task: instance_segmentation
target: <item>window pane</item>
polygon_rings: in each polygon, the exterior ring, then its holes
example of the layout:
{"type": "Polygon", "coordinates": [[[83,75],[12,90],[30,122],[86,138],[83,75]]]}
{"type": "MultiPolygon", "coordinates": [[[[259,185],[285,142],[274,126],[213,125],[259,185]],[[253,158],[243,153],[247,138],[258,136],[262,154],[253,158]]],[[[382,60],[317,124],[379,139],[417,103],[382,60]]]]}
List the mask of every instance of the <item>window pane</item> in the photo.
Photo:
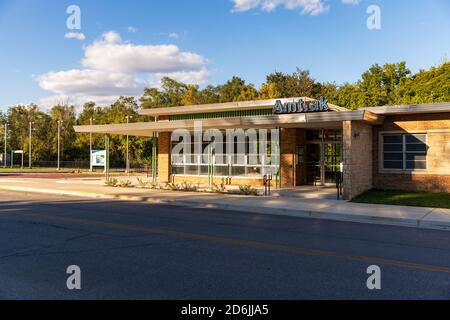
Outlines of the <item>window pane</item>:
{"type": "Polygon", "coordinates": [[[384,160],[388,160],[393,161],[391,160],[398,161],[403,161],[403,154],[401,153],[385,153],[384,156],[384,160]]]}
{"type": "Polygon", "coordinates": [[[261,176],[262,174],[262,167],[259,167],[253,166],[251,167],[247,167],[248,176],[261,176]]]}
{"type": "Polygon", "coordinates": [[[403,151],[403,147],[402,144],[385,144],[384,147],[384,151],[387,152],[401,152],[403,151]]]}
{"type": "Polygon", "coordinates": [[[227,166],[214,166],[214,175],[217,176],[223,176],[228,177],[229,175],[229,167],[227,166]]]}
{"type": "Polygon", "coordinates": [[[412,153],[408,153],[407,155],[406,153],[406,160],[409,161],[426,161],[426,155],[421,153],[416,154],[412,153]]]}
{"type": "Polygon", "coordinates": [[[387,169],[403,169],[403,162],[401,161],[384,161],[384,168],[387,169]]]}
{"type": "Polygon", "coordinates": [[[425,152],[427,151],[427,147],[426,144],[407,144],[406,147],[406,151],[409,152],[413,152],[418,151],[425,152]]]}
{"type": "Polygon", "coordinates": [[[401,144],[403,143],[402,139],[402,135],[385,135],[384,137],[383,135],[384,143],[397,143],[401,144]]]}
{"type": "Polygon", "coordinates": [[[233,166],[232,169],[232,174],[230,175],[235,176],[244,176],[245,174],[245,167],[243,166],[233,166]]]}
{"type": "Polygon", "coordinates": [[[172,174],[177,175],[183,175],[184,173],[184,166],[172,166],[172,174]]]}
{"type": "Polygon", "coordinates": [[[188,175],[198,175],[198,169],[199,169],[197,165],[186,165],[185,170],[185,174],[188,175]]]}
{"type": "Polygon", "coordinates": [[[201,165],[200,168],[200,175],[204,175],[207,176],[208,174],[208,165],[201,165]]]}
{"type": "Polygon", "coordinates": [[[427,168],[426,163],[426,161],[407,161],[406,164],[406,169],[425,169],[427,168]]]}
{"type": "Polygon", "coordinates": [[[406,143],[416,143],[425,144],[426,142],[426,135],[424,134],[418,134],[414,135],[406,135],[406,143]]]}

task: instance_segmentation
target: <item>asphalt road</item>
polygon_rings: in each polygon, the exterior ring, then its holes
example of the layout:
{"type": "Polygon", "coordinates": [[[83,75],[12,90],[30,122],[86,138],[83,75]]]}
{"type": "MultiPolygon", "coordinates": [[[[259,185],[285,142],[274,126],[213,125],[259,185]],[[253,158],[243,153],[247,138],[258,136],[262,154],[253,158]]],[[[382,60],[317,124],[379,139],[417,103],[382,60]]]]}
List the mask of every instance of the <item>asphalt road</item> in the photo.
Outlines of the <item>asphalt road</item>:
{"type": "Polygon", "coordinates": [[[0,299],[450,299],[450,232],[286,217],[126,202],[91,200],[68,197],[6,192],[0,193],[0,299]],[[75,264],[81,268],[81,290],[68,290],[66,268],[75,264]],[[378,265],[381,269],[381,290],[368,290],[366,283],[369,276],[366,272],[369,265],[378,265]]]}

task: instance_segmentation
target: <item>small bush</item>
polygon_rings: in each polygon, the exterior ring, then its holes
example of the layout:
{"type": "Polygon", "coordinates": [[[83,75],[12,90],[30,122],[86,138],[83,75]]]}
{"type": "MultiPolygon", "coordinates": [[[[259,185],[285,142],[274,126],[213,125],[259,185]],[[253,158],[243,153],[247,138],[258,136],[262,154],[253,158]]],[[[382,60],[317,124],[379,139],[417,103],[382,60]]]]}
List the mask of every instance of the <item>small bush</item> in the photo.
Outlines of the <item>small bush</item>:
{"type": "Polygon", "coordinates": [[[254,188],[248,185],[240,185],[239,188],[240,194],[243,195],[254,195],[254,196],[258,195],[258,191],[254,188]]]}
{"type": "Polygon", "coordinates": [[[211,187],[212,191],[218,193],[224,193],[226,190],[224,184],[216,185],[218,184],[213,183],[211,187]]]}
{"type": "Polygon", "coordinates": [[[119,183],[119,187],[126,188],[133,187],[132,182],[128,180],[124,181],[122,181],[119,183]]]}
{"type": "Polygon", "coordinates": [[[181,191],[192,192],[196,192],[198,190],[198,186],[196,185],[191,184],[186,182],[183,182],[179,187],[178,185],[178,190],[181,191]]]}
{"type": "Polygon", "coordinates": [[[116,187],[118,184],[118,180],[114,178],[109,178],[109,179],[105,181],[105,183],[107,186],[116,187]]]}

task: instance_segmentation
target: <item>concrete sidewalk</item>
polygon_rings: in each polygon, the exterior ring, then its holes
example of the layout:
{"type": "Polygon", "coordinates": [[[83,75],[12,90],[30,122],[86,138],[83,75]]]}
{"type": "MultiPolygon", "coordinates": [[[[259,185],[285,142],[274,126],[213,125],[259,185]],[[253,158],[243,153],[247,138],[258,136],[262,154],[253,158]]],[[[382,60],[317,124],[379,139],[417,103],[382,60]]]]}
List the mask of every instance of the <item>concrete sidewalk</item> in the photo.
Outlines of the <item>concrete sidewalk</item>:
{"type": "Polygon", "coordinates": [[[114,188],[105,186],[101,178],[62,179],[58,180],[48,179],[4,178],[0,177],[0,190],[27,192],[84,197],[102,199],[111,199],[133,201],[144,201],[149,203],[187,206],[199,208],[214,208],[228,210],[250,212],[274,215],[279,215],[371,223],[446,230],[450,228],[450,209],[444,209],[364,204],[353,203],[328,199],[298,199],[294,197],[251,197],[236,195],[178,192],[132,188],[114,188]]]}

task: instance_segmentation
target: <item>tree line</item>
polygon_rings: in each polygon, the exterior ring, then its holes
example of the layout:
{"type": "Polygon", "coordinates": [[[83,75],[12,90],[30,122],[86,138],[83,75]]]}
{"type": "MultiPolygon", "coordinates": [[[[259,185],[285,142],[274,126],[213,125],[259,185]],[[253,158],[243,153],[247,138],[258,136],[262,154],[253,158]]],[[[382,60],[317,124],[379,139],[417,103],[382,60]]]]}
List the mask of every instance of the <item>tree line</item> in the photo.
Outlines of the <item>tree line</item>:
{"type": "MultiPolygon", "coordinates": [[[[211,85],[201,88],[197,85],[185,84],[170,78],[162,78],[161,88],[146,88],[138,101],[133,97],[121,97],[110,106],[100,106],[93,102],[86,102],[78,114],[74,106],[64,103],[57,104],[47,112],[42,111],[36,104],[11,106],[6,113],[0,113],[0,124],[8,123],[7,149],[28,151],[29,137],[29,123],[32,122],[33,151],[32,158],[33,162],[46,161],[55,161],[57,157],[57,121],[61,119],[61,161],[89,161],[89,134],[75,134],[74,125],[89,125],[91,120],[95,124],[103,124],[124,123],[127,116],[134,122],[151,120],[138,114],[139,108],[154,108],[279,98],[286,97],[304,96],[314,98],[325,97],[332,103],[352,110],[364,107],[404,104],[450,102],[450,62],[445,62],[428,70],[421,70],[414,75],[404,62],[381,65],[375,64],[363,73],[360,79],[354,83],[346,83],[339,85],[335,83],[323,83],[315,80],[307,70],[298,69],[292,73],[275,72],[267,75],[265,82],[258,88],[238,77],[233,77],[224,84],[215,86],[211,85]]],[[[151,142],[149,138],[130,137],[130,158],[135,162],[148,163],[150,159],[151,142]]],[[[111,162],[113,166],[125,166],[126,136],[112,136],[111,141],[111,162]]],[[[104,137],[100,135],[93,135],[93,146],[100,149],[104,147],[104,137]]],[[[3,152],[4,140],[0,138],[0,152],[3,152]]],[[[3,138],[4,124],[1,129],[3,138]]]]}

